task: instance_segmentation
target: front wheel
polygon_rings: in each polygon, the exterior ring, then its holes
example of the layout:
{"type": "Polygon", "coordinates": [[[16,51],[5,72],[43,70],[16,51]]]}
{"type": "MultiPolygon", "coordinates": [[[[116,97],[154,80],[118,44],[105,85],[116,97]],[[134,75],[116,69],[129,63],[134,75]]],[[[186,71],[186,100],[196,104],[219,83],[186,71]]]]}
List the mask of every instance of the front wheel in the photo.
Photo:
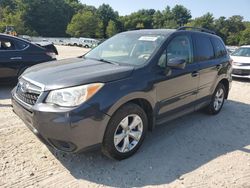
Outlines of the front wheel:
{"type": "Polygon", "coordinates": [[[102,150],[105,155],[113,159],[122,160],[127,158],[133,155],[139,148],[144,140],[147,129],[148,123],[147,117],[143,109],[139,106],[135,104],[129,103],[120,108],[111,119],[107,127],[103,142],[102,150]]]}
{"type": "Polygon", "coordinates": [[[223,84],[219,83],[212,97],[212,99],[208,107],[207,108],[208,113],[214,115],[218,114],[221,110],[223,106],[225,100],[226,92],[225,88],[223,84]]]}

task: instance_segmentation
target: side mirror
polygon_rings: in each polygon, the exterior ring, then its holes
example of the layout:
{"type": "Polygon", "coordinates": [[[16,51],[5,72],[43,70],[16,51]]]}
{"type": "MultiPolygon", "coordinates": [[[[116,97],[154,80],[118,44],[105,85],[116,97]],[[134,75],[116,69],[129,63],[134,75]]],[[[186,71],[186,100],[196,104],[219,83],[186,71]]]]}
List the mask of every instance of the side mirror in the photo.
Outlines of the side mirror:
{"type": "Polygon", "coordinates": [[[173,58],[172,60],[171,58],[167,64],[167,67],[175,69],[184,69],[186,65],[186,60],[178,58],[173,58]]]}

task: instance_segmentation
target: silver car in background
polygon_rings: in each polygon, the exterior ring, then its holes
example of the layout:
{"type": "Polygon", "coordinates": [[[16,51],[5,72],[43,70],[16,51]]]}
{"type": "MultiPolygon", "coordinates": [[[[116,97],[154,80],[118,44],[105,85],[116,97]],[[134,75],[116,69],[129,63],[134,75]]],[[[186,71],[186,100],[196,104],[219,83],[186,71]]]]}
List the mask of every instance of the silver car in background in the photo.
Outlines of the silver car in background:
{"type": "Polygon", "coordinates": [[[246,45],[248,46],[243,46],[234,51],[231,55],[231,59],[233,60],[233,70],[232,75],[233,77],[246,78],[250,78],[250,45],[246,45]]]}

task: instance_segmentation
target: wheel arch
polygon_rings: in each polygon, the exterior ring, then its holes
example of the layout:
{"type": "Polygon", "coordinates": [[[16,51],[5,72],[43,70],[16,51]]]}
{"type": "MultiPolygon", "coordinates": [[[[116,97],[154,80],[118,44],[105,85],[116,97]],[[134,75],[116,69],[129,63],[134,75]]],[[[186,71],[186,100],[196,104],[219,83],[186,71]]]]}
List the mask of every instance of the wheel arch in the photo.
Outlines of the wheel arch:
{"type": "Polygon", "coordinates": [[[223,79],[219,82],[219,83],[223,84],[226,90],[226,94],[225,98],[227,99],[228,97],[230,86],[229,85],[229,81],[225,78],[223,79]]]}
{"type": "Polygon", "coordinates": [[[110,109],[107,114],[112,117],[118,109],[119,109],[123,106],[129,103],[133,103],[136,104],[142,108],[145,112],[148,118],[149,123],[148,125],[148,129],[152,131],[155,125],[155,118],[154,113],[155,101],[150,97],[148,97],[148,94],[137,93],[133,93],[132,95],[126,96],[122,98],[113,105],[110,109]]]}

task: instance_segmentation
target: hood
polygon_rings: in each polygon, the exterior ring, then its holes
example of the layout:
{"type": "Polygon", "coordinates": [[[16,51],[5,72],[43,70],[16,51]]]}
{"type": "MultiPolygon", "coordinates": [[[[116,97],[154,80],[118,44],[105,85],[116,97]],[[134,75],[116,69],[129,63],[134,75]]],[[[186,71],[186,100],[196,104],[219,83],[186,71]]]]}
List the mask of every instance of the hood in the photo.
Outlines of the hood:
{"type": "Polygon", "coordinates": [[[232,60],[237,63],[246,64],[250,64],[250,57],[235,56],[231,56],[232,60]]]}
{"type": "Polygon", "coordinates": [[[91,83],[98,83],[96,82],[104,83],[112,81],[121,79],[130,76],[134,68],[132,66],[128,66],[116,65],[94,60],[79,58],[74,58],[72,59],[67,59],[59,61],[44,63],[34,66],[26,70],[22,75],[23,78],[32,82],[40,84],[44,86],[44,90],[51,90],[63,88],[91,83]]]}

